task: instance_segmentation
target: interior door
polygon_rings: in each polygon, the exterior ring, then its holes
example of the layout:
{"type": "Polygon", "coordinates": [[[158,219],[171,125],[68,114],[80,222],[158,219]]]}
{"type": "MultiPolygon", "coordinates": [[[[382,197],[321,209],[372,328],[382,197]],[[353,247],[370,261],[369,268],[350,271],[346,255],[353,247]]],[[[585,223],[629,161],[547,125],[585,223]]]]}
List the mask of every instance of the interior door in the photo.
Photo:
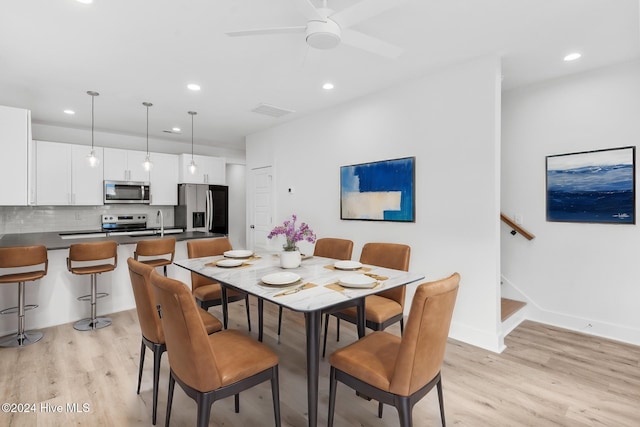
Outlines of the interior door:
{"type": "Polygon", "coordinates": [[[248,248],[253,248],[254,251],[264,251],[269,249],[268,241],[267,237],[273,227],[273,177],[272,166],[262,168],[252,169],[251,174],[251,188],[249,208],[249,219],[248,248]]]}

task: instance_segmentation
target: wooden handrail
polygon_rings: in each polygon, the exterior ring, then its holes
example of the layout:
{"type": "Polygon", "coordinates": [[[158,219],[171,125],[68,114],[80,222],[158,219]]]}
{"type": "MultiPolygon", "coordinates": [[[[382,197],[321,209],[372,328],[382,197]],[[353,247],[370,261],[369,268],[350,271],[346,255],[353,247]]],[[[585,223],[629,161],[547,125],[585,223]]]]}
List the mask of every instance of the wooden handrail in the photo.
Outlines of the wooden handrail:
{"type": "Polygon", "coordinates": [[[513,229],[512,234],[519,233],[528,240],[532,240],[536,237],[523,228],[508,217],[505,214],[501,213],[500,216],[501,220],[507,224],[513,229]]]}

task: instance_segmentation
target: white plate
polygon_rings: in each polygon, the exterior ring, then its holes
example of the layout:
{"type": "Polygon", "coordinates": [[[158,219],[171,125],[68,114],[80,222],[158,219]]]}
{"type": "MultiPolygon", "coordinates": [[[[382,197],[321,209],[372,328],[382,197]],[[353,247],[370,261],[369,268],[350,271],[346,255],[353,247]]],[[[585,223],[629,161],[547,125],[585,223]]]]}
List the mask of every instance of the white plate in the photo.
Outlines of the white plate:
{"type": "Polygon", "coordinates": [[[300,280],[300,275],[290,272],[278,272],[280,273],[275,273],[264,276],[261,280],[264,283],[270,285],[285,285],[294,283],[300,280]]]}
{"type": "Polygon", "coordinates": [[[362,263],[355,261],[346,260],[344,261],[338,261],[334,263],[334,267],[337,269],[342,270],[356,270],[362,267],[362,263]]]}
{"type": "Polygon", "coordinates": [[[230,258],[248,258],[252,256],[253,255],[253,251],[249,250],[231,250],[223,253],[224,256],[230,258]]]}
{"type": "Polygon", "coordinates": [[[371,277],[367,276],[363,274],[351,274],[344,277],[340,278],[339,282],[343,287],[356,288],[372,288],[376,285],[377,281],[371,277]]]}
{"type": "Polygon", "coordinates": [[[220,267],[230,268],[231,267],[237,267],[242,265],[244,261],[240,259],[223,259],[216,262],[216,265],[220,267]]]}

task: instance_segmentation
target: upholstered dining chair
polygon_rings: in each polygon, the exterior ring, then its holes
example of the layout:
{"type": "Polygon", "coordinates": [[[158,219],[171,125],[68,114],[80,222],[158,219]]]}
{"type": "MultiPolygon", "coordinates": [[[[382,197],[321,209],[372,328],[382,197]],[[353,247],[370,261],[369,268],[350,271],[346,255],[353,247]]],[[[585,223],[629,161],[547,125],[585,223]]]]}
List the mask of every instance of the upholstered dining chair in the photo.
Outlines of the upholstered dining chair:
{"type": "MultiPolygon", "coordinates": [[[[222,295],[222,288],[220,284],[196,273],[191,272],[192,292],[196,300],[201,307],[206,310],[212,306],[221,305],[223,313],[223,321],[224,329],[228,328],[228,313],[227,302],[245,301],[248,330],[251,331],[250,311],[248,294],[230,289],[226,290],[228,300],[223,302],[222,295]]],[[[187,241],[187,246],[188,258],[195,258],[209,256],[218,256],[227,251],[232,250],[232,246],[228,238],[216,238],[212,239],[197,239],[187,241]]]]}
{"type": "MultiPolygon", "coordinates": [[[[365,315],[366,327],[378,331],[383,330],[396,322],[400,322],[401,335],[404,328],[403,312],[406,289],[404,285],[365,298],[365,315]]],[[[404,244],[386,243],[366,243],[363,247],[360,258],[360,263],[399,270],[408,271],[410,259],[410,247],[404,244]]],[[[337,338],[339,342],[340,326],[340,319],[356,324],[357,320],[357,308],[353,306],[336,312],[325,314],[325,328],[323,347],[323,357],[325,356],[326,348],[329,314],[337,318],[337,338]]]]}
{"type": "MultiPolygon", "coordinates": [[[[350,260],[351,258],[354,244],[351,240],[335,238],[321,238],[316,240],[313,256],[317,256],[342,260],[350,260]]],[[[279,305],[278,328],[278,339],[280,338],[282,321],[283,307],[279,305]]]]}
{"type": "Polygon", "coordinates": [[[330,388],[328,426],[332,427],[334,417],[337,382],[341,382],[364,395],[379,401],[378,417],[382,417],[383,404],[393,405],[397,409],[401,427],[412,427],[412,407],[435,386],[437,387],[441,420],[444,427],[445,419],[441,372],[450,325],[460,279],[459,273],[454,273],[450,277],[418,286],[411,307],[404,336],[400,337],[383,331],[376,331],[341,349],[330,355],[330,388]]]}
{"type": "Polygon", "coordinates": [[[256,341],[236,330],[226,330],[207,336],[201,318],[197,313],[197,306],[191,294],[182,282],[161,276],[154,269],[150,277],[159,306],[159,312],[165,336],[170,367],[170,373],[167,404],[166,425],[169,426],[174,389],[176,381],[190,398],[197,402],[197,427],[203,427],[209,424],[211,405],[217,400],[234,395],[237,413],[239,409],[239,393],[265,381],[270,380],[271,384],[275,425],[281,427],[280,416],[278,371],[278,356],[265,345],[256,341]]]}
{"type": "Polygon", "coordinates": [[[172,237],[166,238],[141,240],[136,244],[136,248],[134,252],[134,259],[148,265],[155,267],[163,267],[164,276],[167,276],[167,266],[173,263],[175,252],[176,239],[172,237]]]}
{"type": "MultiPolygon", "coordinates": [[[[158,388],[161,360],[162,355],[166,350],[166,344],[161,322],[159,317],[154,293],[150,281],[150,276],[155,267],[129,258],[127,262],[136,305],[137,314],[142,335],[138,377],[137,394],[140,394],[140,390],[146,347],[153,351],[153,385],[152,424],[156,425],[158,388]]],[[[222,327],[221,321],[202,308],[198,308],[198,312],[208,334],[220,331],[222,327]]]]}

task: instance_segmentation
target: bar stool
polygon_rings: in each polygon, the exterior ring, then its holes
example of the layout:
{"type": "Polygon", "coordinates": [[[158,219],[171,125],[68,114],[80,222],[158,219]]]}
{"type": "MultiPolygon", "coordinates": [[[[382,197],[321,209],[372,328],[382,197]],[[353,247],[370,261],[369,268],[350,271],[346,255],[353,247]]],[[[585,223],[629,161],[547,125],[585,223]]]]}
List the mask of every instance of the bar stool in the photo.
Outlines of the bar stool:
{"type": "Polygon", "coordinates": [[[172,237],[170,238],[165,238],[149,240],[142,240],[137,243],[134,253],[134,258],[135,260],[153,267],[163,267],[164,275],[166,278],[167,274],[167,265],[172,264],[174,259],[176,239],[172,237]],[[146,259],[138,259],[141,257],[148,258],[146,259]]]}
{"type": "Polygon", "coordinates": [[[38,305],[25,305],[25,282],[37,280],[47,275],[48,265],[47,248],[43,245],[31,246],[0,248],[0,269],[14,269],[23,268],[22,272],[10,272],[0,276],[0,284],[9,283],[18,283],[18,306],[5,309],[0,312],[0,314],[7,314],[18,313],[18,330],[16,334],[11,335],[0,338],[0,347],[23,347],[34,343],[38,341],[43,337],[43,333],[39,331],[25,331],[25,311],[33,309],[38,307],[38,305]],[[24,271],[24,267],[43,266],[43,269],[31,269],[28,271],[24,271]]]}
{"type": "Polygon", "coordinates": [[[84,331],[98,329],[110,326],[112,322],[109,317],[96,317],[96,300],[109,295],[106,293],[97,293],[97,274],[115,270],[117,263],[117,243],[114,241],[106,241],[102,242],[96,242],[72,244],[69,250],[69,256],[67,259],[67,264],[68,270],[73,274],[84,275],[91,274],[91,294],[79,297],[78,300],[91,302],[91,318],[83,319],[74,324],[75,330],[84,331]],[[112,264],[106,261],[113,259],[112,264]],[[93,263],[88,266],[87,263],[93,263]]]}

